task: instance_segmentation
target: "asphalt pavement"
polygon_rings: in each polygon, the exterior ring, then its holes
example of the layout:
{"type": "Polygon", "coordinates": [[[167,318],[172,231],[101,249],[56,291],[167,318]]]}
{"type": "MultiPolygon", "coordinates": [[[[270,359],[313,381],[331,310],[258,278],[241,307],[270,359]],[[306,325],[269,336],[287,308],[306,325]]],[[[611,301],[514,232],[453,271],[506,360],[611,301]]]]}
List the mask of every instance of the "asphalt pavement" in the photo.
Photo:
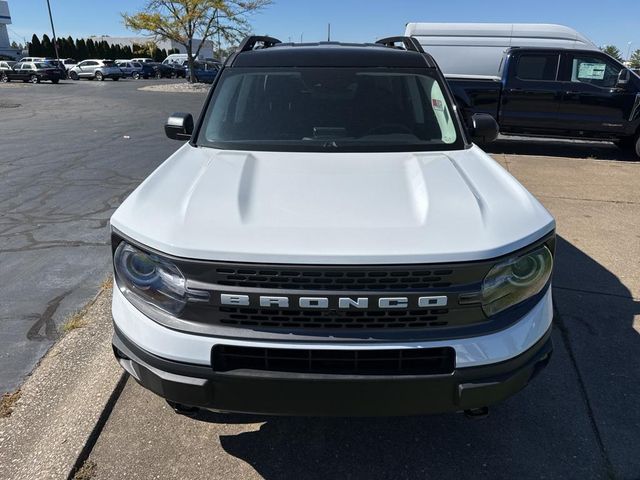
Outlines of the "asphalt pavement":
{"type": "Polygon", "coordinates": [[[128,79],[117,82],[66,81],[56,85],[45,83],[37,85],[12,83],[0,84],[0,265],[0,394],[15,389],[60,335],[64,321],[85,305],[94,295],[110,271],[108,219],[117,206],[144,178],[181,144],[164,137],[163,125],[166,118],[175,111],[199,112],[205,97],[204,93],[162,93],[137,91],[142,86],[171,81],[136,81],[128,79]]]}

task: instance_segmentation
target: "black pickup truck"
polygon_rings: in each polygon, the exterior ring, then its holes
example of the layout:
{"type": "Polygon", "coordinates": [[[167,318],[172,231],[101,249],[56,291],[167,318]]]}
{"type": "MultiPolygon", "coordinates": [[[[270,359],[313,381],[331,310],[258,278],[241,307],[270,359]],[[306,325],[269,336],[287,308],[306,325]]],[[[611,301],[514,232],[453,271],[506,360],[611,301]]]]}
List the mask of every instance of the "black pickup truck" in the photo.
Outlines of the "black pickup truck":
{"type": "Polygon", "coordinates": [[[640,78],[611,57],[601,52],[590,50],[547,49],[537,48],[510,48],[505,53],[501,66],[502,77],[450,76],[446,77],[458,104],[467,120],[474,113],[489,113],[496,119],[503,134],[597,139],[612,140],[622,147],[632,149],[640,157],[640,78]]]}

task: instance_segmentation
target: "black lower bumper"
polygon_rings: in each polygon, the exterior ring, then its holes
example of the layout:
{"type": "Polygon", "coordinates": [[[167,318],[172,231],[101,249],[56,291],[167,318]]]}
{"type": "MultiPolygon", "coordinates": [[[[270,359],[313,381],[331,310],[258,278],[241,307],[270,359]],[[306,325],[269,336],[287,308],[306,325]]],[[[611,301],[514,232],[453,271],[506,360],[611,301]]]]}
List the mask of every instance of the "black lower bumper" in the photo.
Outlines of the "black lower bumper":
{"type": "Polygon", "coordinates": [[[120,363],[141,385],[172,402],[221,411],[281,415],[327,416],[370,416],[415,415],[481,408],[497,403],[520,391],[549,361],[552,351],[550,330],[529,350],[510,360],[485,366],[456,369],[452,374],[423,376],[364,376],[307,374],[240,370],[221,373],[205,366],[186,364],[157,357],[137,347],[116,329],[113,340],[114,352],[120,363]]]}

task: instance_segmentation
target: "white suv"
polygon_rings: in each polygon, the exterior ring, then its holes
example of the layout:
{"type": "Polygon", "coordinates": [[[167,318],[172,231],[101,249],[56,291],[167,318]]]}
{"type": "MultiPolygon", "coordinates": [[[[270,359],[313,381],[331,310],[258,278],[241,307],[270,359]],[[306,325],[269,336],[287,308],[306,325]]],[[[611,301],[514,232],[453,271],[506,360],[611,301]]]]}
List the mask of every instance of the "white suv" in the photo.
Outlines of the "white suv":
{"type": "Polygon", "coordinates": [[[123,73],[113,60],[99,59],[89,59],[80,62],[69,70],[69,77],[73,80],[78,80],[82,78],[93,79],[100,81],[109,78],[116,81],[123,77],[123,73]]]}
{"type": "Polygon", "coordinates": [[[476,114],[465,127],[459,116],[448,87],[435,61],[412,38],[394,37],[371,44],[284,44],[270,37],[248,37],[222,67],[195,128],[191,114],[174,114],[164,127],[169,138],[189,140],[128,197],[111,218],[115,287],[113,296],[114,352],[123,367],[142,385],[167,399],[179,413],[192,413],[197,406],[220,411],[312,415],[391,415],[459,411],[475,416],[523,388],[548,362],[552,349],[550,336],[553,312],[550,286],[555,242],[555,220],[531,194],[472,141],[487,142],[497,137],[497,125],[491,116],[476,114]]]}

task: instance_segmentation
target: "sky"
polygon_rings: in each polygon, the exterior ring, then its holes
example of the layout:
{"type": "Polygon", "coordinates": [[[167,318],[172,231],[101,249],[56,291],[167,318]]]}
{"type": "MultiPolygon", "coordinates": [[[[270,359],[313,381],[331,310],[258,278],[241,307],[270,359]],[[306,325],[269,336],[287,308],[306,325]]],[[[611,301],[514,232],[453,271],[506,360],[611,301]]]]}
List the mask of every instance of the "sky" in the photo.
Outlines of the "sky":
{"type": "MultiPolygon", "coordinates": [[[[274,0],[274,4],[262,12],[251,17],[254,33],[274,36],[284,41],[317,41],[326,39],[328,22],[331,26],[333,40],[362,42],[375,40],[384,36],[403,34],[406,22],[494,22],[559,23],[575,28],[598,45],[613,44],[626,56],[629,41],[633,50],[640,48],[640,0],[611,0],[605,3],[588,0],[398,0],[274,0]]],[[[120,12],[133,13],[142,7],[144,0],[50,0],[58,36],[85,37],[91,35],[129,36],[135,34],[123,28],[120,12]]],[[[12,40],[22,42],[34,34],[51,33],[45,0],[8,0],[13,22],[8,28],[12,40]]]]}

